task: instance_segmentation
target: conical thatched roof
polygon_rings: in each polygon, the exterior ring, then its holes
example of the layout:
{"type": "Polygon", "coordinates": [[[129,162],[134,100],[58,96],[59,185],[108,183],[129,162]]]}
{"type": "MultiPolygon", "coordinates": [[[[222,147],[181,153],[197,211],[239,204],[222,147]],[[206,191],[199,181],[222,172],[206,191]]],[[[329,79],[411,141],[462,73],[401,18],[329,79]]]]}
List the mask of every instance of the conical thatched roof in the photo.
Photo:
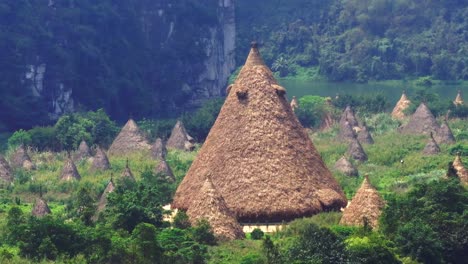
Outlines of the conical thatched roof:
{"type": "Polygon", "coordinates": [[[146,139],[133,119],[129,119],[128,121],[122,129],[119,134],[115,139],[109,149],[109,155],[127,155],[135,152],[149,150],[151,146],[146,139]]]}
{"type": "Polygon", "coordinates": [[[110,163],[106,154],[100,147],[97,147],[96,153],[93,159],[93,161],[91,167],[94,170],[106,170],[110,169],[110,163]]]}
{"type": "Polygon", "coordinates": [[[437,143],[434,138],[432,133],[430,133],[430,137],[429,141],[423,150],[423,154],[426,155],[434,155],[440,153],[440,149],[437,143]]]}
{"type": "Polygon", "coordinates": [[[296,96],[293,96],[290,104],[292,110],[294,111],[298,108],[299,108],[298,100],[297,100],[296,96]]]}
{"type": "Polygon", "coordinates": [[[135,181],[135,179],[132,172],[131,171],[129,166],[129,162],[127,158],[126,162],[126,166],[123,172],[122,173],[122,178],[129,179],[133,181],[135,181]]]}
{"type": "Polygon", "coordinates": [[[411,104],[411,102],[406,95],[405,91],[403,91],[403,93],[400,99],[395,106],[391,114],[392,117],[396,119],[402,120],[402,119],[406,118],[406,116],[404,112],[411,104]]]}
{"type": "Polygon", "coordinates": [[[165,159],[161,159],[163,160],[160,160],[154,170],[156,174],[160,174],[165,176],[165,179],[169,181],[170,182],[175,182],[175,180],[176,180],[170,167],[167,163],[165,159]]]}
{"type": "Polygon", "coordinates": [[[206,178],[205,182],[194,198],[187,212],[187,214],[192,225],[196,225],[197,222],[202,219],[206,219],[210,224],[216,237],[222,240],[228,240],[241,239],[245,237],[241,227],[233,213],[228,208],[223,198],[217,191],[210,180],[206,178]]]}
{"type": "Polygon", "coordinates": [[[366,176],[361,186],[352,200],[348,206],[344,209],[340,224],[345,225],[363,226],[366,220],[370,226],[374,228],[378,228],[378,220],[384,207],[385,207],[385,202],[380,195],[376,189],[371,185],[367,176],[366,176]]]}
{"type": "Polygon", "coordinates": [[[103,192],[98,203],[96,214],[97,215],[104,210],[107,205],[107,198],[109,194],[115,190],[115,186],[113,182],[113,181],[112,177],[111,179],[103,192]]]}
{"type": "Polygon", "coordinates": [[[42,217],[48,214],[51,214],[51,211],[48,205],[45,200],[42,197],[37,199],[33,207],[32,211],[32,215],[36,217],[42,217]]]}
{"type": "Polygon", "coordinates": [[[343,124],[347,121],[354,130],[355,127],[359,127],[359,124],[354,112],[351,106],[347,106],[342,114],[342,115],[340,119],[340,124],[343,124]]]}
{"type": "Polygon", "coordinates": [[[340,126],[339,137],[342,141],[349,142],[350,142],[357,137],[356,136],[355,132],[352,127],[348,121],[346,121],[342,123],[340,121],[340,126]]]}
{"type": "Polygon", "coordinates": [[[82,140],[74,156],[74,159],[77,161],[89,158],[90,156],[91,158],[91,152],[89,147],[86,141],[82,140]]]}
{"type": "Polygon", "coordinates": [[[0,185],[6,184],[10,184],[14,180],[11,168],[8,163],[2,155],[0,155],[0,185]]]}
{"type": "Polygon", "coordinates": [[[365,144],[374,144],[374,141],[369,131],[368,130],[366,125],[365,124],[360,128],[362,129],[358,132],[357,137],[360,143],[365,144]]]}
{"type": "Polygon", "coordinates": [[[446,119],[445,119],[442,124],[440,128],[437,132],[436,136],[436,140],[438,143],[439,144],[452,144],[456,142],[451,129],[450,128],[446,119]]]}
{"type": "Polygon", "coordinates": [[[73,161],[69,156],[65,161],[60,177],[60,180],[64,181],[79,180],[81,179],[81,177],[73,161]]]}
{"type": "Polygon", "coordinates": [[[432,131],[437,131],[439,127],[435,118],[428,107],[427,107],[425,103],[421,103],[415,112],[411,117],[407,125],[402,128],[401,132],[405,134],[428,134],[432,131]]]}
{"type": "Polygon", "coordinates": [[[13,168],[23,168],[27,170],[31,170],[35,169],[35,167],[30,158],[24,145],[20,145],[13,154],[10,161],[13,168]]]}
{"type": "Polygon", "coordinates": [[[182,122],[183,121],[178,120],[171,133],[171,135],[166,144],[166,148],[170,148],[182,150],[189,151],[193,150],[194,146],[192,142],[193,142],[193,138],[189,136],[182,122]]]}
{"type": "Polygon", "coordinates": [[[461,90],[458,90],[457,96],[456,97],[454,101],[453,100],[454,105],[459,106],[459,105],[463,105],[464,103],[464,101],[462,97],[461,90]]]}
{"type": "Polygon", "coordinates": [[[355,160],[362,161],[367,161],[368,158],[358,139],[354,138],[350,143],[346,154],[355,160]]]}
{"type": "Polygon", "coordinates": [[[339,185],[328,170],[304,129],[295,116],[285,96],[285,89],[276,82],[271,71],[263,62],[254,44],[248,58],[238,77],[232,86],[219,115],[206,140],[181,184],[178,187],[172,207],[187,210],[193,198],[199,191],[207,177],[211,176],[213,184],[224,199],[229,209],[234,212],[240,221],[282,221],[315,214],[322,211],[337,209],[346,204],[346,199],[339,185]]]}
{"type": "Polygon", "coordinates": [[[152,145],[151,150],[151,154],[154,159],[158,159],[159,160],[164,159],[166,158],[167,150],[165,145],[161,138],[157,138],[154,144],[152,145]]]}
{"type": "Polygon", "coordinates": [[[336,170],[348,176],[358,176],[358,171],[357,169],[347,158],[343,156],[335,163],[334,168],[336,170]]]}
{"type": "Polygon", "coordinates": [[[457,153],[457,155],[453,163],[453,166],[455,170],[457,175],[462,183],[464,184],[468,184],[468,171],[462,162],[460,153],[457,153]]]}

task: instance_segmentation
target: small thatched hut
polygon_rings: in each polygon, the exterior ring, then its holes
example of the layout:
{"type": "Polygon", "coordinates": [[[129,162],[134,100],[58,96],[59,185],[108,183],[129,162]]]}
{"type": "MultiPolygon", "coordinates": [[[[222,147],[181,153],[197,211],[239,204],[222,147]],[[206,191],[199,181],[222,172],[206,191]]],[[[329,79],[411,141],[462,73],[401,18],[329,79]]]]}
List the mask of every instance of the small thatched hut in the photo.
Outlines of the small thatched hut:
{"type": "Polygon", "coordinates": [[[357,138],[353,138],[350,143],[347,151],[347,155],[355,160],[362,161],[366,161],[368,160],[368,156],[367,155],[362,147],[362,146],[357,138]]]}
{"type": "Polygon", "coordinates": [[[111,179],[103,192],[99,200],[98,205],[96,211],[96,217],[100,213],[105,210],[106,207],[108,202],[107,198],[110,192],[111,193],[115,190],[115,186],[112,177],[111,178],[111,179]]]}
{"type": "Polygon", "coordinates": [[[451,129],[450,128],[448,124],[447,119],[445,119],[436,134],[436,140],[438,144],[453,144],[456,142],[451,129]]]}
{"type": "Polygon", "coordinates": [[[150,149],[151,145],[147,141],[143,134],[133,119],[129,119],[118,135],[113,142],[108,151],[109,155],[128,155],[128,154],[140,151],[146,151],[150,149]]]}
{"type": "Polygon", "coordinates": [[[293,112],[298,108],[299,108],[298,100],[297,100],[296,96],[293,96],[290,104],[291,108],[293,111],[293,112]]]}
{"type": "Polygon", "coordinates": [[[357,137],[360,143],[361,142],[363,144],[374,144],[374,141],[365,123],[364,123],[360,130],[357,134],[357,137]]]}
{"type": "Polygon", "coordinates": [[[433,136],[432,132],[431,131],[429,141],[424,148],[422,153],[425,155],[434,155],[440,153],[440,149],[438,145],[433,136]]]}
{"type": "Polygon", "coordinates": [[[356,167],[344,156],[343,156],[335,163],[334,168],[335,170],[340,172],[348,176],[358,176],[358,171],[356,167]]]}
{"type": "Polygon", "coordinates": [[[356,138],[356,134],[352,127],[348,121],[346,121],[342,123],[340,121],[340,126],[339,136],[340,140],[344,141],[345,142],[350,142],[354,139],[356,138]]]}
{"type": "Polygon", "coordinates": [[[411,105],[411,101],[408,98],[405,91],[404,90],[400,99],[395,106],[391,114],[391,115],[394,119],[398,119],[401,120],[405,118],[406,118],[406,114],[403,112],[411,105]]]}
{"type": "Polygon", "coordinates": [[[161,138],[157,138],[151,148],[151,154],[154,159],[160,160],[165,159],[167,154],[167,150],[165,145],[161,138]]]}
{"type": "Polygon", "coordinates": [[[208,178],[202,186],[193,200],[187,212],[187,214],[192,225],[196,225],[199,220],[206,219],[210,224],[216,237],[221,240],[228,240],[241,239],[245,238],[245,234],[243,233],[242,228],[238,222],[235,215],[230,211],[221,195],[216,190],[209,178],[208,178]]]}
{"type": "Polygon", "coordinates": [[[286,90],[278,84],[269,68],[265,65],[254,43],[245,64],[236,80],[232,85],[225,102],[206,140],[177,190],[171,207],[183,210],[189,209],[192,199],[200,190],[208,176],[219,193],[225,200],[227,206],[241,222],[261,222],[286,221],[300,217],[313,215],[323,211],[338,210],[346,204],[346,199],[341,188],[324,163],[312,142],[294,114],[285,96],[286,90]]]}
{"type": "Polygon", "coordinates": [[[455,106],[459,106],[464,104],[464,101],[462,97],[461,90],[458,90],[457,96],[456,97],[454,101],[453,102],[455,106]]]}
{"type": "Polygon", "coordinates": [[[100,147],[97,147],[96,153],[93,159],[93,161],[91,167],[94,170],[107,170],[111,168],[110,163],[106,154],[100,147]]]}
{"type": "Polygon", "coordinates": [[[373,228],[378,228],[378,220],[385,206],[385,202],[380,195],[377,190],[373,187],[369,181],[367,174],[361,186],[352,200],[348,206],[344,209],[340,224],[344,225],[363,226],[366,221],[373,228]]]}
{"type": "Polygon", "coordinates": [[[10,184],[14,180],[11,168],[8,163],[2,155],[0,155],[0,185],[10,184]]]}
{"type": "Polygon", "coordinates": [[[122,173],[122,178],[132,180],[130,181],[135,181],[134,175],[133,174],[131,170],[130,171],[129,162],[127,158],[126,162],[126,166],[123,172],[122,173]]]}
{"type": "Polygon", "coordinates": [[[64,181],[79,180],[81,179],[81,177],[73,161],[69,156],[65,161],[64,165],[61,172],[60,179],[60,180],[64,181]]]}
{"type": "Polygon", "coordinates": [[[155,168],[154,172],[157,174],[163,175],[166,180],[170,182],[175,182],[175,177],[170,167],[167,163],[165,159],[160,159],[162,160],[159,160],[158,164],[155,168]]]}
{"type": "Polygon", "coordinates": [[[27,170],[34,170],[35,166],[32,162],[30,157],[27,152],[26,148],[24,145],[20,145],[13,154],[10,161],[13,168],[23,168],[27,170]]]}
{"type": "Polygon", "coordinates": [[[85,159],[86,159],[92,156],[91,153],[91,151],[86,141],[82,140],[76,152],[75,151],[74,159],[75,161],[79,161],[85,159]]]}
{"type": "Polygon", "coordinates": [[[427,107],[425,103],[421,103],[415,112],[411,117],[407,125],[401,128],[401,133],[406,134],[428,134],[432,131],[437,131],[439,128],[438,124],[435,118],[428,107],[427,107]]]}
{"type": "Polygon", "coordinates": [[[181,150],[190,151],[194,149],[193,139],[187,132],[182,122],[183,121],[178,120],[171,133],[171,135],[166,144],[166,147],[169,148],[177,149],[181,150]]]}
{"type": "Polygon", "coordinates": [[[41,197],[37,199],[33,207],[32,211],[32,215],[36,217],[42,217],[46,215],[51,214],[51,211],[46,201],[41,197]]]}
{"type": "Polygon", "coordinates": [[[455,170],[457,175],[462,183],[466,185],[468,185],[468,171],[464,165],[461,158],[460,152],[458,152],[456,157],[453,163],[453,166],[455,170]]]}
{"type": "Polygon", "coordinates": [[[341,116],[340,121],[340,125],[347,121],[353,129],[358,128],[359,126],[359,124],[354,112],[354,110],[348,105],[345,109],[341,116]]]}

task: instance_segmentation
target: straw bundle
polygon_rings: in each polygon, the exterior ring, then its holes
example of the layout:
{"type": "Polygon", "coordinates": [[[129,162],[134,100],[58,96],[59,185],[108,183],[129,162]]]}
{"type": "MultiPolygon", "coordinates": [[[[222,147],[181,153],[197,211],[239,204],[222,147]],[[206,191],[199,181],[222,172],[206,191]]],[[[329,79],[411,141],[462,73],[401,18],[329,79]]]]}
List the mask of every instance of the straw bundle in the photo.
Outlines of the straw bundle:
{"type": "Polygon", "coordinates": [[[152,145],[151,150],[151,154],[154,159],[161,160],[166,158],[167,152],[166,145],[165,147],[164,143],[161,138],[157,138],[154,144],[152,145]]]}
{"type": "Polygon", "coordinates": [[[51,211],[48,205],[45,200],[42,197],[37,199],[33,207],[32,211],[32,215],[36,217],[42,217],[46,215],[51,214],[51,211]]]}
{"type": "Polygon", "coordinates": [[[407,108],[408,109],[411,104],[411,101],[408,99],[406,94],[404,90],[403,93],[400,99],[395,106],[391,114],[391,115],[393,118],[401,120],[406,118],[406,116],[404,112],[407,108]]]}
{"type": "Polygon", "coordinates": [[[109,149],[109,155],[127,155],[135,152],[149,150],[151,147],[141,132],[139,128],[133,119],[129,119],[128,121],[122,129],[119,134],[113,142],[109,149]]]}
{"type": "Polygon", "coordinates": [[[347,158],[343,156],[335,163],[334,168],[336,170],[348,176],[358,176],[358,171],[357,169],[347,158]]]}
{"type": "Polygon", "coordinates": [[[91,167],[94,170],[106,170],[110,169],[110,163],[106,154],[99,146],[96,151],[96,153],[93,159],[93,161],[91,167]]]}
{"type": "Polygon", "coordinates": [[[2,155],[0,155],[0,184],[9,184],[14,181],[12,180],[14,179],[13,176],[11,168],[8,163],[2,155]]]}
{"type": "Polygon", "coordinates": [[[422,102],[415,112],[411,117],[407,125],[402,128],[401,131],[404,134],[428,134],[432,131],[438,131],[439,127],[435,118],[427,106],[422,102]]]}
{"type": "Polygon", "coordinates": [[[298,108],[299,108],[298,100],[297,100],[296,96],[293,96],[290,104],[291,108],[293,112],[298,108]]]}
{"type": "Polygon", "coordinates": [[[438,145],[433,136],[432,132],[431,131],[429,142],[428,142],[423,150],[423,154],[426,155],[434,155],[440,153],[440,149],[438,145]]]}
{"type": "Polygon", "coordinates": [[[79,180],[81,179],[81,177],[73,161],[69,156],[65,161],[60,177],[60,180],[64,181],[79,180]]]}
{"type": "Polygon", "coordinates": [[[189,136],[182,122],[179,120],[174,127],[171,133],[171,135],[166,144],[167,148],[179,149],[180,150],[190,151],[194,149],[193,138],[189,136]]]}
{"type": "Polygon", "coordinates": [[[458,152],[456,157],[453,163],[453,166],[455,170],[457,175],[462,183],[466,185],[467,183],[468,185],[468,171],[462,162],[460,153],[458,152]]]}
{"type": "Polygon", "coordinates": [[[459,106],[464,104],[464,101],[462,97],[461,90],[458,90],[457,96],[456,97],[454,101],[453,102],[455,106],[459,106]]]}
{"type": "Polygon", "coordinates": [[[368,159],[367,155],[361,145],[358,139],[354,138],[350,143],[346,154],[355,160],[362,161],[367,161],[368,159]]]}

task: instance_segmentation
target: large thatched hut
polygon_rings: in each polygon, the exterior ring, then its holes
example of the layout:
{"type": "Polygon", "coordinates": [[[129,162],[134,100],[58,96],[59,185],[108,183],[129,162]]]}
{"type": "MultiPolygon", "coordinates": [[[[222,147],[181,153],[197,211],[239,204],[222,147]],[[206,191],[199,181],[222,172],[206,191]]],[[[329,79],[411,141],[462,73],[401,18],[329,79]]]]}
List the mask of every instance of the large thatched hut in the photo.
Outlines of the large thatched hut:
{"type": "Polygon", "coordinates": [[[325,165],[304,129],[295,116],[285,96],[286,90],[278,84],[270,70],[264,63],[254,43],[247,60],[238,77],[230,89],[225,102],[206,140],[182,182],[177,189],[172,207],[185,210],[190,208],[192,198],[197,194],[208,177],[211,177],[212,183],[224,199],[228,207],[241,222],[260,221],[282,221],[315,214],[325,210],[337,210],[346,204],[346,199],[341,188],[325,165]]]}
{"type": "Polygon", "coordinates": [[[209,178],[207,178],[201,188],[193,199],[192,203],[187,212],[187,214],[192,225],[196,225],[199,220],[206,219],[210,224],[216,237],[221,240],[226,240],[241,239],[245,237],[241,227],[237,220],[235,215],[227,206],[224,199],[217,191],[209,178]]]}
{"type": "Polygon", "coordinates": [[[432,133],[430,133],[430,137],[428,142],[424,148],[422,152],[425,155],[436,155],[436,154],[440,153],[440,148],[434,138],[432,133]]]}
{"type": "Polygon", "coordinates": [[[105,210],[106,207],[108,202],[107,198],[110,192],[111,193],[115,190],[115,186],[112,177],[111,178],[111,179],[107,185],[100,198],[98,204],[96,211],[96,217],[100,213],[105,210]]]}
{"type": "Polygon", "coordinates": [[[357,138],[353,138],[348,146],[347,155],[355,160],[360,161],[366,161],[368,160],[368,156],[367,155],[362,147],[362,146],[357,138]]]}
{"type": "Polygon", "coordinates": [[[20,145],[15,151],[12,155],[10,161],[12,167],[17,168],[22,168],[28,170],[34,170],[35,166],[32,162],[30,157],[27,152],[26,148],[24,145],[20,145]]]}
{"type": "Polygon", "coordinates": [[[353,129],[359,128],[359,124],[354,112],[354,110],[348,105],[343,112],[340,119],[340,125],[344,123],[344,122],[348,122],[353,129]]]}
{"type": "Polygon", "coordinates": [[[2,155],[0,155],[0,186],[3,185],[7,185],[14,181],[12,170],[8,163],[2,155]]]}
{"type": "Polygon", "coordinates": [[[356,167],[344,156],[343,155],[334,165],[334,169],[348,176],[358,176],[358,171],[356,167]]]}
{"type": "Polygon", "coordinates": [[[378,228],[378,220],[385,206],[385,202],[382,198],[378,192],[371,184],[369,180],[367,174],[361,186],[354,197],[351,201],[349,205],[344,209],[340,224],[347,225],[359,226],[363,226],[366,222],[373,228],[378,228]]]}
{"type": "Polygon", "coordinates": [[[175,177],[170,167],[166,161],[165,159],[160,159],[154,170],[155,173],[161,175],[159,176],[163,176],[164,179],[170,182],[175,182],[175,177]]]}
{"type": "Polygon", "coordinates": [[[91,153],[91,151],[86,141],[82,140],[76,152],[75,151],[74,160],[77,161],[78,161],[86,159],[92,156],[91,153]]]}
{"type": "Polygon", "coordinates": [[[69,156],[65,161],[65,162],[60,175],[60,180],[64,181],[79,180],[81,179],[81,177],[73,161],[69,156]]]}
{"type": "Polygon", "coordinates": [[[428,134],[432,131],[437,131],[439,128],[438,124],[435,118],[428,107],[427,107],[425,103],[421,103],[415,112],[410,118],[408,124],[400,129],[401,132],[405,134],[417,134],[415,135],[424,134],[428,134]]]}
{"type": "Polygon", "coordinates": [[[458,90],[457,96],[456,97],[454,101],[453,102],[455,106],[459,106],[464,104],[464,101],[462,97],[461,90],[458,90]]]}
{"type": "Polygon", "coordinates": [[[51,211],[46,201],[41,197],[37,199],[36,200],[32,210],[32,215],[36,217],[42,217],[46,215],[51,214],[51,211]]]}
{"type": "Polygon", "coordinates": [[[105,152],[99,147],[97,147],[95,156],[93,157],[93,161],[91,167],[94,170],[107,170],[111,168],[110,163],[108,158],[105,152]]]}
{"type": "Polygon", "coordinates": [[[463,184],[468,185],[468,171],[462,161],[460,153],[457,153],[457,155],[453,163],[453,168],[454,168],[456,173],[460,180],[463,184]]]}
{"type": "Polygon", "coordinates": [[[182,122],[183,121],[178,120],[171,133],[170,137],[166,143],[166,147],[169,148],[190,151],[194,149],[193,139],[187,132],[182,122]]]}
{"type": "Polygon", "coordinates": [[[108,151],[109,155],[128,155],[128,154],[140,151],[147,151],[152,147],[147,141],[143,134],[133,119],[129,119],[118,135],[113,142],[108,151]]]}
{"type": "Polygon", "coordinates": [[[161,160],[166,158],[167,152],[166,146],[161,138],[157,138],[151,148],[151,155],[154,159],[161,160]]]}
{"type": "Polygon", "coordinates": [[[391,114],[391,115],[394,119],[398,119],[401,120],[405,118],[406,118],[405,110],[409,108],[411,104],[411,102],[408,98],[405,91],[404,90],[400,99],[395,106],[391,114]]]}
{"type": "Polygon", "coordinates": [[[456,141],[451,129],[446,119],[445,118],[441,125],[436,134],[436,140],[438,144],[454,144],[456,141]]]}
{"type": "Polygon", "coordinates": [[[369,131],[366,124],[364,123],[361,128],[357,134],[357,137],[360,143],[365,144],[374,144],[374,140],[373,140],[372,136],[369,131]]]}

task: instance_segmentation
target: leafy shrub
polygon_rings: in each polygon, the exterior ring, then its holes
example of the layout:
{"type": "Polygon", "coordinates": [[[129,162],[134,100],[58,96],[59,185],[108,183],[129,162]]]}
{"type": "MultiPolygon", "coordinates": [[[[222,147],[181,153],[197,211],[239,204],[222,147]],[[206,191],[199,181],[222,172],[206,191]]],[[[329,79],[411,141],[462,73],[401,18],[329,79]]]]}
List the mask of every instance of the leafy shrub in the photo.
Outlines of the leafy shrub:
{"type": "Polygon", "coordinates": [[[259,240],[263,238],[264,234],[264,233],[261,229],[257,228],[255,228],[251,233],[251,235],[250,233],[252,239],[255,240],[259,240]]]}
{"type": "Polygon", "coordinates": [[[299,107],[296,111],[296,114],[299,120],[304,127],[318,127],[321,123],[324,116],[327,112],[331,111],[326,102],[326,98],[318,96],[304,96],[299,99],[299,107]]]}
{"type": "Polygon", "coordinates": [[[214,235],[211,227],[208,221],[204,219],[203,219],[199,221],[198,222],[194,228],[193,226],[192,233],[193,237],[195,241],[201,244],[210,245],[215,245],[216,243],[216,239],[214,235]]]}
{"type": "Polygon", "coordinates": [[[167,139],[170,135],[173,128],[176,122],[176,120],[172,119],[150,120],[148,119],[144,119],[140,121],[139,120],[138,124],[142,132],[145,133],[147,137],[151,142],[155,141],[158,137],[163,139],[167,139]]]}
{"type": "Polygon", "coordinates": [[[57,141],[54,127],[34,127],[28,131],[31,136],[32,141],[31,144],[35,149],[36,147],[39,151],[50,150],[59,150],[60,146],[58,145],[58,141],[57,141]]]}
{"type": "Polygon", "coordinates": [[[8,145],[10,149],[14,149],[21,145],[25,145],[26,146],[30,145],[32,141],[31,136],[28,132],[22,129],[21,129],[17,131],[8,139],[8,145]]]}
{"type": "Polygon", "coordinates": [[[204,141],[207,136],[217,117],[219,113],[224,102],[224,99],[213,99],[204,103],[202,107],[197,110],[193,113],[190,113],[183,115],[182,119],[187,130],[190,135],[200,142],[204,141]]]}
{"type": "Polygon", "coordinates": [[[239,264],[264,264],[265,262],[261,255],[253,253],[249,253],[248,255],[244,256],[241,260],[239,264]]]}
{"type": "Polygon", "coordinates": [[[191,226],[188,215],[183,211],[181,210],[179,210],[175,216],[173,222],[173,224],[175,228],[184,229],[191,227],[191,226]]]}

